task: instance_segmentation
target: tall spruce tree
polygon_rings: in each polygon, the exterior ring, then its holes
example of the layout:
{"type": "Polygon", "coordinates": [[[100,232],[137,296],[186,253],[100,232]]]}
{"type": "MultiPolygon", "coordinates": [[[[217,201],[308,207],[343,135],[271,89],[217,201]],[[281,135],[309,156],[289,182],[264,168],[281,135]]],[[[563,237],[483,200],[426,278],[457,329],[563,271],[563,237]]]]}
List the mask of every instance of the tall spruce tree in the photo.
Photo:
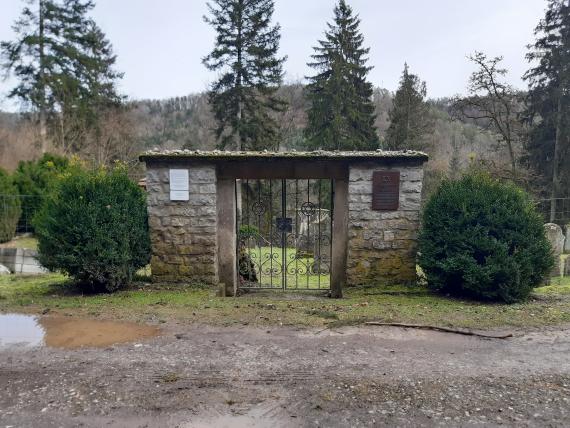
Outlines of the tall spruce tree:
{"type": "Polygon", "coordinates": [[[570,197],[570,0],[549,0],[548,7],[544,18],[539,23],[535,30],[536,42],[530,46],[527,58],[534,66],[524,76],[529,84],[528,107],[528,115],[532,128],[528,149],[529,153],[528,158],[530,164],[544,177],[547,191],[551,200],[550,211],[550,221],[568,220],[557,218],[557,198],[570,197]]]}
{"type": "Polygon", "coordinates": [[[274,0],[213,0],[208,5],[210,16],[203,19],[214,28],[217,34],[214,48],[210,54],[203,59],[203,63],[209,70],[220,72],[221,76],[210,88],[209,99],[217,124],[216,132],[220,148],[243,150],[275,149],[278,145],[278,128],[276,122],[269,113],[283,110],[286,103],[276,97],[275,93],[282,81],[282,65],[286,58],[278,56],[280,37],[280,26],[271,24],[274,8],[274,0]]]}
{"type": "Polygon", "coordinates": [[[360,21],[358,15],[354,15],[352,9],[344,0],[340,0],[334,9],[334,23],[328,23],[324,39],[319,41],[319,46],[314,47],[315,52],[311,57],[313,61],[307,65],[317,70],[317,74],[309,78],[307,92],[310,105],[308,112],[308,123],[305,133],[308,147],[314,149],[339,150],[372,150],[378,148],[379,142],[374,124],[375,118],[374,105],[372,101],[373,87],[365,78],[372,67],[366,66],[369,49],[363,47],[364,39],[359,29],[360,21]]]}
{"type": "MultiPolygon", "coordinates": [[[[103,118],[112,111],[119,113],[123,106],[124,97],[118,93],[117,82],[124,74],[114,70],[116,56],[113,52],[112,45],[103,32],[93,20],[78,13],[78,22],[85,18],[83,32],[70,32],[66,40],[66,47],[79,53],[74,59],[74,64],[77,71],[71,74],[72,78],[66,77],[68,81],[62,79],[63,84],[58,88],[61,99],[68,102],[61,102],[61,110],[58,116],[61,123],[60,129],[68,135],[59,135],[58,141],[69,151],[79,151],[86,142],[85,133],[89,133],[91,145],[100,146],[101,130],[103,118]]],[[[78,0],[67,0],[67,2],[78,4],[78,0]]],[[[103,156],[97,155],[100,164],[103,156]]]]}
{"type": "Polygon", "coordinates": [[[418,76],[409,72],[408,64],[405,64],[399,87],[395,95],[392,108],[389,112],[389,116],[390,124],[386,133],[386,147],[392,150],[412,149],[419,150],[426,150],[427,138],[432,133],[434,124],[430,116],[430,110],[428,104],[424,101],[427,93],[426,84],[418,76]]]}
{"type": "Polygon", "coordinates": [[[94,8],[92,0],[26,0],[20,17],[13,26],[17,40],[1,42],[0,47],[4,70],[15,77],[18,83],[7,95],[23,102],[24,106],[33,112],[37,112],[40,130],[41,149],[44,153],[48,148],[48,133],[66,150],[84,138],[86,131],[96,123],[96,110],[105,105],[115,105],[122,100],[115,89],[116,80],[123,76],[112,69],[116,59],[112,52],[111,45],[88,13],[94,8]]]}

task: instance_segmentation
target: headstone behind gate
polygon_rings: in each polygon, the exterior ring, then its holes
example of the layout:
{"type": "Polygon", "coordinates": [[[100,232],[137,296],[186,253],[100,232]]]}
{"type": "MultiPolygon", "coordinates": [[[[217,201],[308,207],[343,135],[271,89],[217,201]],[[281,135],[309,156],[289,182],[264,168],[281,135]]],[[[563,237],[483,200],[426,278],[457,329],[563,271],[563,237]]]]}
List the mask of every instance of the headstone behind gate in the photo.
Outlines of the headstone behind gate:
{"type": "Polygon", "coordinates": [[[561,272],[560,259],[564,246],[564,242],[565,238],[561,228],[559,225],[552,223],[546,223],[544,226],[545,233],[548,240],[552,248],[552,253],[554,257],[555,263],[553,268],[551,272],[551,277],[560,276],[561,272]]]}

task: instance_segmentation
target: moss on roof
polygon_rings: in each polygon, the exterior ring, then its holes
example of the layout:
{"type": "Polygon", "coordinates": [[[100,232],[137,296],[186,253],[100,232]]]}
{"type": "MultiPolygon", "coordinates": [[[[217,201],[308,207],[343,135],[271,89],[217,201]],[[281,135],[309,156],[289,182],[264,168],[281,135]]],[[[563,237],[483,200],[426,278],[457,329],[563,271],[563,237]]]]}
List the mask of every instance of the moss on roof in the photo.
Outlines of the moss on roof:
{"type": "Polygon", "coordinates": [[[211,151],[189,150],[155,150],[157,149],[141,153],[139,158],[141,161],[152,160],[185,159],[218,160],[234,160],[247,159],[251,160],[264,159],[304,159],[327,160],[337,160],[350,159],[354,160],[381,159],[395,159],[428,161],[428,155],[423,152],[407,150],[403,151],[387,151],[383,150],[369,151],[292,151],[282,152],[260,151],[227,151],[215,150],[211,151]]]}

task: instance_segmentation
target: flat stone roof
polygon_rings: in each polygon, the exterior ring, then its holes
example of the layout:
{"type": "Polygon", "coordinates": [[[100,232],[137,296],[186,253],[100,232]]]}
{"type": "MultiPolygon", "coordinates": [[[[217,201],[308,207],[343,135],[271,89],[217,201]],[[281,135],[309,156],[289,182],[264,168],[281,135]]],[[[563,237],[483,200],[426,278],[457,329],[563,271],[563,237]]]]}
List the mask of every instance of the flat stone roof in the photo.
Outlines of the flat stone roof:
{"type": "Polygon", "coordinates": [[[272,159],[279,160],[366,160],[383,159],[428,161],[428,155],[424,152],[408,150],[400,151],[387,151],[383,150],[369,151],[292,151],[282,152],[260,151],[227,151],[215,150],[211,151],[191,150],[152,150],[142,153],[139,157],[139,161],[156,160],[220,160],[268,160],[272,159]]]}

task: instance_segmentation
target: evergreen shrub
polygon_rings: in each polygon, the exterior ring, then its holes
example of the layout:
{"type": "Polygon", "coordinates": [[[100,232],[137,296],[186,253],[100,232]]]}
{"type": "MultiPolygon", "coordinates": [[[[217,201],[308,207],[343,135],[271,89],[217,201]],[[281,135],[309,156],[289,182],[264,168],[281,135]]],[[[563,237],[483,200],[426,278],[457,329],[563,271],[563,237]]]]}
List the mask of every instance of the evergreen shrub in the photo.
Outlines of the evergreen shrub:
{"type": "Polygon", "coordinates": [[[10,241],[15,235],[18,221],[21,214],[21,202],[18,196],[18,189],[14,184],[11,176],[1,169],[0,170],[0,243],[10,241]]]}
{"type": "Polygon", "coordinates": [[[65,172],[69,165],[69,160],[64,157],[52,154],[46,153],[39,159],[35,161],[21,161],[13,175],[15,185],[17,186],[19,194],[22,195],[22,214],[20,224],[27,231],[31,231],[32,227],[32,220],[36,212],[40,207],[45,197],[53,186],[59,176],[65,172]]]}
{"type": "Polygon", "coordinates": [[[128,284],[137,270],[147,265],[150,259],[150,243],[145,196],[142,190],[128,178],[126,169],[120,166],[107,170],[86,171],[76,165],[70,168],[66,174],[59,180],[53,191],[49,194],[34,220],[34,224],[38,240],[39,260],[46,268],[68,274],[87,290],[112,292],[128,284]]]}
{"type": "Polygon", "coordinates": [[[526,299],[534,287],[539,286],[553,265],[550,245],[544,234],[543,221],[529,197],[524,191],[510,183],[503,183],[480,173],[472,173],[456,181],[444,181],[425,206],[419,242],[420,250],[419,263],[427,278],[428,286],[434,290],[444,293],[483,300],[492,300],[510,303],[526,299]]]}

